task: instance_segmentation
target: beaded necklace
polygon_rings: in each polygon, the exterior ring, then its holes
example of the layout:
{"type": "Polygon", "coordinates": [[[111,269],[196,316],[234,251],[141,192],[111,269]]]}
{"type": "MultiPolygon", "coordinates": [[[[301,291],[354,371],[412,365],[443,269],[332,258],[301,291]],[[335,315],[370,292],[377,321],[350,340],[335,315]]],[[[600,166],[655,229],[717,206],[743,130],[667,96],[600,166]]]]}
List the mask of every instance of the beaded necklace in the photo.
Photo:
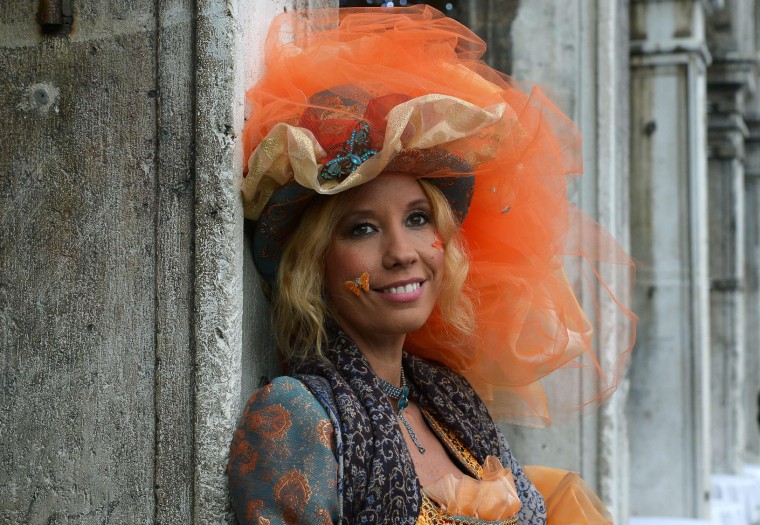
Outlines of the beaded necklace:
{"type": "Polygon", "coordinates": [[[386,395],[391,398],[397,400],[398,410],[398,417],[406,428],[413,442],[417,447],[421,454],[425,454],[425,449],[419,441],[416,434],[408,421],[404,416],[403,411],[408,405],[408,400],[409,388],[406,382],[404,371],[402,366],[401,373],[401,386],[398,387],[379,377],[378,378],[381,388],[386,395]]]}

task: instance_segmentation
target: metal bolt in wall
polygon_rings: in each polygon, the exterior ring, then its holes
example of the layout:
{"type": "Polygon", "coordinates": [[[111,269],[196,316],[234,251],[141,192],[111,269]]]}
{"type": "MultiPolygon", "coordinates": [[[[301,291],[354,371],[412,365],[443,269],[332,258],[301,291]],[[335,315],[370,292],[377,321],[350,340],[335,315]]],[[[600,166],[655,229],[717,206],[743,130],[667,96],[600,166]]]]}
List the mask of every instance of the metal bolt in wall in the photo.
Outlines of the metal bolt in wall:
{"type": "Polygon", "coordinates": [[[40,0],[38,18],[40,25],[41,23],[43,33],[53,35],[66,35],[70,33],[72,25],[72,19],[71,0],[40,0]]]}

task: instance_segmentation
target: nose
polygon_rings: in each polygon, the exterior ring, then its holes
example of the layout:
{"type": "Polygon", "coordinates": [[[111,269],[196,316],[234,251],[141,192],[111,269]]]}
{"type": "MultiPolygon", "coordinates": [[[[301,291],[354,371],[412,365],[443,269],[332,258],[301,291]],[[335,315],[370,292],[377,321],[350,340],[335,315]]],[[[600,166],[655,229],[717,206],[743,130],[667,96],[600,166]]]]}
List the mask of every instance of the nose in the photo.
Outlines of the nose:
{"type": "Polygon", "coordinates": [[[383,263],[386,268],[401,267],[406,267],[415,263],[418,258],[417,250],[415,249],[414,244],[409,232],[402,228],[396,228],[394,229],[386,230],[384,238],[384,244],[383,263]]]}

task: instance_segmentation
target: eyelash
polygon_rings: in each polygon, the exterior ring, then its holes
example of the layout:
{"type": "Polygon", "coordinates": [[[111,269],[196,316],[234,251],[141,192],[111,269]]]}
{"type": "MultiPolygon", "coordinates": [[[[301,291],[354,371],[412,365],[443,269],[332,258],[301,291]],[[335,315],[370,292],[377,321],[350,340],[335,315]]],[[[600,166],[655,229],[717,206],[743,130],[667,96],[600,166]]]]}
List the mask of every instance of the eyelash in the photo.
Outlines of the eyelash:
{"type": "Polygon", "coordinates": [[[350,232],[350,237],[363,237],[376,230],[375,226],[367,222],[362,222],[364,223],[357,224],[351,227],[350,232]],[[366,231],[366,228],[369,228],[373,231],[371,232],[366,231]]]}
{"type": "MultiPolygon", "coordinates": [[[[430,218],[427,212],[417,210],[409,214],[405,221],[408,226],[413,228],[427,226],[430,222],[430,218]],[[412,224],[412,221],[422,218],[422,223],[416,223],[412,224]]],[[[363,237],[377,230],[376,226],[368,222],[362,222],[351,227],[349,232],[351,237],[363,237]],[[367,229],[371,229],[371,231],[367,231],[367,229]]]]}
{"type": "Polygon", "coordinates": [[[405,222],[410,223],[411,219],[422,218],[423,222],[420,224],[416,224],[412,225],[417,227],[426,225],[430,223],[430,219],[429,214],[423,211],[418,210],[411,213],[405,222]]]}

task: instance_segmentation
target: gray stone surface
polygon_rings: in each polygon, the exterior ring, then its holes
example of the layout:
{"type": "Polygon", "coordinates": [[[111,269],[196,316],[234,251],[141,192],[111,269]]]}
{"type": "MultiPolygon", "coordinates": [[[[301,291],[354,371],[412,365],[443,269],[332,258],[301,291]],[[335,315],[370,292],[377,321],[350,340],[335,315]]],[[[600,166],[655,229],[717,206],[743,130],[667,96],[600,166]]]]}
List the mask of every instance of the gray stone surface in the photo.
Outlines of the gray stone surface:
{"type": "Polygon", "coordinates": [[[43,37],[36,22],[36,3],[0,6],[0,321],[0,479],[0,523],[219,523],[231,521],[224,472],[233,427],[253,381],[242,381],[242,363],[247,359],[250,377],[269,372],[276,360],[273,346],[268,343],[267,307],[252,278],[245,282],[252,321],[245,323],[249,346],[243,359],[243,228],[238,186],[241,170],[240,132],[245,117],[244,91],[261,69],[261,46],[268,23],[277,11],[295,6],[291,1],[262,4],[210,1],[163,0],[131,3],[96,2],[75,5],[73,32],[67,37],[43,37]]]}
{"type": "Polygon", "coordinates": [[[742,116],[744,93],[749,87],[750,71],[745,63],[726,63],[722,57],[715,55],[713,64],[708,71],[708,95],[710,99],[709,126],[709,187],[711,203],[718,204],[709,206],[710,235],[711,369],[712,410],[712,471],[718,473],[737,474],[741,472],[745,432],[745,413],[742,402],[745,386],[744,355],[746,351],[745,302],[745,210],[744,141],[748,131],[742,116]]]}
{"type": "Polygon", "coordinates": [[[745,209],[746,213],[745,222],[746,226],[745,245],[745,281],[746,319],[745,388],[742,402],[745,413],[745,440],[744,462],[754,464],[760,464],[760,321],[760,256],[760,100],[753,98],[749,104],[750,109],[746,114],[746,120],[749,132],[745,145],[745,209]]]}
{"type": "Polygon", "coordinates": [[[194,518],[199,523],[219,523],[231,520],[231,512],[226,496],[225,465],[230,437],[236,422],[239,403],[241,346],[242,342],[241,320],[242,310],[242,216],[238,186],[242,165],[239,133],[242,126],[240,54],[236,46],[241,33],[240,5],[204,0],[197,3],[195,58],[195,166],[196,172],[195,201],[195,377],[194,518]]]}
{"type": "MultiPolygon", "coordinates": [[[[744,366],[745,378],[745,388],[742,394],[742,408],[744,412],[745,427],[743,459],[745,463],[760,464],[760,380],[760,322],[747,322],[746,349],[744,366]]],[[[746,204],[747,218],[754,221],[747,221],[746,251],[748,256],[746,262],[746,319],[756,321],[760,316],[760,269],[757,264],[760,259],[760,213],[760,173],[756,172],[747,175],[745,182],[746,190],[746,204]]]]}
{"type": "Polygon", "coordinates": [[[472,0],[457,5],[461,11],[461,21],[487,43],[488,47],[484,59],[488,64],[498,70],[507,74],[512,74],[513,43],[512,24],[520,9],[521,0],[472,0]]]}
{"type": "Polygon", "coordinates": [[[728,0],[724,6],[713,13],[707,24],[708,41],[714,60],[708,71],[710,150],[710,176],[711,199],[720,205],[710,207],[711,270],[712,392],[712,438],[713,472],[737,474],[742,472],[747,442],[752,436],[746,431],[749,422],[746,396],[760,377],[752,368],[754,355],[759,352],[757,341],[750,332],[757,320],[757,311],[745,295],[751,292],[744,271],[752,272],[754,265],[752,247],[746,236],[757,228],[758,219],[748,212],[744,199],[754,202],[752,179],[745,177],[745,165],[753,160],[745,154],[750,133],[745,116],[752,120],[753,109],[748,103],[756,89],[758,69],[755,34],[756,30],[755,2],[728,0]]]}
{"type": "MultiPolygon", "coordinates": [[[[744,411],[745,430],[743,459],[745,463],[760,464],[760,273],[760,99],[756,87],[753,95],[748,97],[745,103],[743,117],[748,129],[748,135],[744,143],[745,203],[745,285],[746,345],[744,369],[745,377],[745,388],[742,397],[742,407],[744,411]]],[[[747,23],[752,24],[755,37],[741,40],[742,45],[755,47],[753,55],[757,61],[758,34],[760,36],[760,24],[757,19],[760,9],[756,2],[748,2],[753,6],[755,13],[747,23]]],[[[760,73],[755,70],[754,75],[756,84],[760,73]]]]}
{"type": "Polygon", "coordinates": [[[641,316],[631,371],[631,386],[628,409],[631,450],[631,494],[636,494],[632,514],[706,518],[710,468],[709,439],[709,333],[706,152],[705,107],[706,64],[709,60],[704,43],[704,3],[679,1],[650,2],[631,2],[631,253],[640,262],[633,310],[641,316]]]}
{"type": "MultiPolygon", "coordinates": [[[[580,73],[576,66],[586,50],[583,46],[581,20],[584,14],[579,2],[539,2],[521,1],[511,26],[511,73],[514,78],[526,85],[536,83],[541,85],[564,112],[580,125],[582,113],[578,100],[581,92],[580,73]],[[556,27],[556,31],[542,33],[542,39],[531,38],[545,26],[556,27]]],[[[544,429],[509,427],[505,431],[517,456],[523,463],[548,465],[578,471],[593,485],[596,481],[594,458],[595,441],[584,441],[584,426],[591,423],[580,418],[578,414],[572,414],[569,421],[544,429]]],[[[577,399],[581,389],[579,374],[566,384],[554,384],[552,380],[545,381],[546,387],[562,391],[563,396],[577,399]]],[[[572,267],[570,277],[574,277],[572,267]]],[[[577,191],[577,186],[570,191],[577,191]]]]}
{"type": "Polygon", "coordinates": [[[0,291],[0,378],[0,523],[149,523],[155,515],[153,488],[155,466],[156,398],[155,346],[157,314],[155,291],[158,280],[156,265],[157,168],[156,163],[156,53],[155,2],[137,1],[128,8],[106,1],[92,2],[78,12],[76,29],[70,38],[42,38],[34,20],[36,3],[3,4],[0,34],[0,291]]]}
{"type": "Polygon", "coordinates": [[[194,247],[194,205],[193,108],[194,4],[188,0],[163,0],[157,3],[156,80],[156,136],[155,164],[157,183],[155,201],[157,207],[154,226],[156,247],[155,406],[155,523],[193,523],[193,412],[194,408],[193,375],[194,247]]]}

